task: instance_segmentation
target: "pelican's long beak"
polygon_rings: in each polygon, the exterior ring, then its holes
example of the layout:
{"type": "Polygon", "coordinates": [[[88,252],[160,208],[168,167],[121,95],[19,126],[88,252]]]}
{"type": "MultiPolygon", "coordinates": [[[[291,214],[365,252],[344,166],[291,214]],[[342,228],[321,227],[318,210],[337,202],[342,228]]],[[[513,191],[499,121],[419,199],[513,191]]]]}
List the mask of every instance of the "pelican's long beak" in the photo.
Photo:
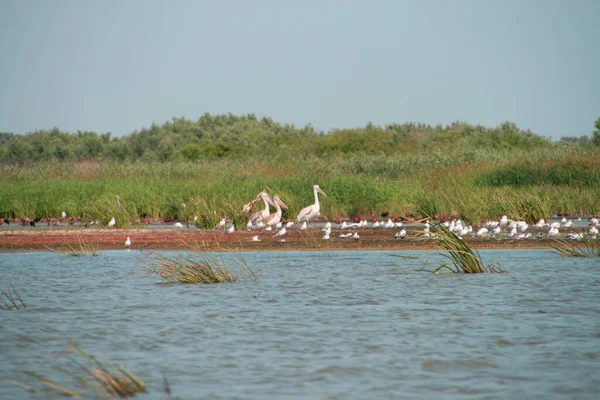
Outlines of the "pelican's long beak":
{"type": "Polygon", "coordinates": [[[288,206],[280,199],[278,199],[278,202],[280,206],[286,209],[288,209],[288,206]]]}
{"type": "Polygon", "coordinates": [[[271,206],[276,207],[275,203],[273,201],[268,195],[268,194],[265,193],[264,196],[265,199],[271,206]]]}
{"type": "Polygon", "coordinates": [[[319,188],[316,190],[325,196],[328,197],[324,191],[323,191],[319,188]]]}

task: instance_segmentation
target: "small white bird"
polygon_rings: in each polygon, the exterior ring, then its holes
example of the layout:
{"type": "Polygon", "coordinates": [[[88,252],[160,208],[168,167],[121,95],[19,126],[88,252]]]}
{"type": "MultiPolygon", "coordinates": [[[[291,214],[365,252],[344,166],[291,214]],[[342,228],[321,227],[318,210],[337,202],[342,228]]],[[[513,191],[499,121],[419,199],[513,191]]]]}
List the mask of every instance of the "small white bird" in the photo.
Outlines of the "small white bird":
{"type": "Polygon", "coordinates": [[[282,223],[280,222],[276,224],[275,229],[281,229],[282,227],[282,223]]]}
{"type": "Polygon", "coordinates": [[[274,235],[274,237],[278,237],[283,236],[287,233],[287,231],[285,227],[283,228],[274,235]]]}
{"type": "Polygon", "coordinates": [[[265,231],[271,231],[272,229],[272,227],[270,226],[266,226],[265,229],[265,231]]]}
{"type": "Polygon", "coordinates": [[[247,225],[246,226],[247,230],[251,230],[253,227],[252,221],[248,221],[247,225]]]}
{"type": "Polygon", "coordinates": [[[285,225],[286,228],[290,228],[295,224],[291,221],[288,221],[285,225]]]}
{"type": "Polygon", "coordinates": [[[493,228],[491,232],[493,233],[491,234],[499,234],[501,232],[501,228],[502,227],[499,226],[495,227],[494,230],[493,228]]]}
{"type": "Polygon", "coordinates": [[[547,234],[547,237],[554,237],[559,235],[559,229],[556,227],[551,227],[547,234]]]}
{"type": "Polygon", "coordinates": [[[352,236],[354,234],[350,233],[345,233],[347,234],[340,234],[339,237],[342,238],[348,238],[352,236]]]}
{"type": "Polygon", "coordinates": [[[126,248],[130,248],[131,246],[131,242],[130,237],[127,237],[126,242],[125,240],[124,247],[126,248]]]}
{"type": "Polygon", "coordinates": [[[588,232],[591,237],[594,238],[597,236],[599,231],[598,230],[595,225],[592,225],[589,230],[588,232]]]}
{"type": "Polygon", "coordinates": [[[183,224],[180,222],[175,222],[173,225],[174,228],[183,228],[183,224]]]}
{"type": "Polygon", "coordinates": [[[259,242],[261,241],[258,236],[259,235],[256,235],[252,237],[252,241],[255,242],[259,242]]]}
{"type": "Polygon", "coordinates": [[[226,232],[227,234],[231,234],[235,231],[235,227],[233,223],[232,225],[227,228],[226,232]]]}
{"type": "Polygon", "coordinates": [[[111,228],[115,226],[116,222],[115,218],[114,217],[108,222],[107,227],[110,228],[111,228]]]}
{"type": "Polygon", "coordinates": [[[308,228],[307,221],[304,221],[301,226],[300,229],[302,230],[306,230],[308,228]]]}
{"type": "Polygon", "coordinates": [[[256,223],[256,227],[257,229],[261,229],[265,227],[265,224],[261,221],[260,221],[256,223]]]}
{"type": "Polygon", "coordinates": [[[352,235],[352,239],[356,241],[359,240],[360,236],[359,236],[358,232],[356,232],[352,235]]]}
{"type": "Polygon", "coordinates": [[[406,236],[406,230],[403,229],[395,234],[394,237],[397,239],[404,239],[406,236]]]}
{"type": "Polygon", "coordinates": [[[545,225],[545,220],[543,219],[541,219],[533,226],[538,227],[544,227],[545,225]]]}
{"type": "Polygon", "coordinates": [[[485,235],[488,234],[488,229],[484,227],[482,227],[477,231],[476,236],[480,237],[485,235]]]}
{"type": "Polygon", "coordinates": [[[327,222],[324,227],[323,229],[322,227],[322,231],[326,231],[327,229],[331,229],[331,222],[327,222]]]}
{"type": "Polygon", "coordinates": [[[63,219],[67,217],[67,213],[64,211],[62,211],[61,215],[63,219]]]}
{"type": "Polygon", "coordinates": [[[224,218],[222,218],[219,222],[213,229],[213,230],[217,230],[224,227],[226,223],[226,219],[224,218]]]}

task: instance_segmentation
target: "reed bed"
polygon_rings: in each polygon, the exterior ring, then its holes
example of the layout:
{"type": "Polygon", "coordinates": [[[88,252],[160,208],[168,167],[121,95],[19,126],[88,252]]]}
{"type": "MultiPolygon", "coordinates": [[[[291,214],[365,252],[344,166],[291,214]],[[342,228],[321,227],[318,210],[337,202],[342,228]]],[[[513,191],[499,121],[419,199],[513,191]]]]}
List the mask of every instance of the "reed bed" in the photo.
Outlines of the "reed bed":
{"type": "Polygon", "coordinates": [[[585,238],[580,241],[561,239],[554,239],[555,244],[552,247],[556,253],[563,257],[600,257],[600,239],[585,238]]]}
{"type": "MultiPolygon", "coordinates": [[[[57,371],[61,372],[76,382],[77,388],[92,389],[103,397],[131,397],[137,394],[147,392],[146,384],[132,372],[122,365],[116,365],[106,358],[103,363],[83,350],[74,341],[69,341],[66,356],[67,361],[65,365],[55,367],[57,371]]],[[[15,385],[20,386],[45,397],[44,392],[33,384],[40,383],[56,391],[64,396],[70,397],[83,398],[84,395],[75,390],[55,382],[38,373],[31,371],[24,371],[30,380],[26,382],[19,380],[7,379],[6,381],[15,385]]]]}
{"type": "MultiPolygon", "coordinates": [[[[213,284],[237,282],[240,278],[231,271],[226,265],[223,259],[213,252],[208,252],[204,251],[200,248],[201,244],[192,244],[191,246],[194,251],[183,254],[148,253],[144,259],[137,263],[147,271],[159,276],[163,279],[163,283],[172,284],[176,283],[187,284],[213,284]]],[[[235,261],[242,272],[244,279],[257,280],[257,276],[242,258],[236,258],[235,261]]]]}
{"type": "Polygon", "coordinates": [[[289,207],[284,213],[284,219],[294,217],[299,210],[312,202],[311,186],[317,182],[329,196],[321,203],[321,214],[331,218],[379,215],[385,211],[391,215],[415,216],[434,215],[443,216],[456,215],[469,222],[497,218],[503,214],[531,222],[541,218],[547,219],[561,209],[594,216],[600,209],[600,165],[597,152],[557,148],[551,150],[469,151],[446,153],[438,151],[384,156],[351,154],[344,156],[320,157],[226,159],[213,161],[148,163],[49,163],[19,167],[0,165],[0,217],[57,217],[63,211],[87,220],[98,220],[105,224],[114,216],[118,227],[129,226],[146,217],[157,219],[174,219],[210,229],[224,216],[239,226],[247,221],[241,212],[241,207],[265,187],[270,195],[279,194],[289,207]],[[507,172],[511,175],[503,179],[501,172],[507,172]]]}
{"type": "Polygon", "coordinates": [[[25,309],[27,308],[25,304],[17,292],[11,284],[8,284],[6,290],[0,288],[0,309],[5,310],[14,310],[25,309]]]}

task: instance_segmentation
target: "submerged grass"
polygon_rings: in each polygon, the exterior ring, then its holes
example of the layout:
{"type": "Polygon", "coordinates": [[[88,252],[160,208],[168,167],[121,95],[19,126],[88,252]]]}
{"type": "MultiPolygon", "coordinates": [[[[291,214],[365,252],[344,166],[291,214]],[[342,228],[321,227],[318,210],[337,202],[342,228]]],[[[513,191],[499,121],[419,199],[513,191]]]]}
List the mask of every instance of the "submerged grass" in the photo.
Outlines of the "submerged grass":
{"type": "MultiPolygon", "coordinates": [[[[142,260],[139,263],[146,271],[159,276],[163,279],[163,283],[171,284],[175,283],[190,284],[213,284],[235,282],[241,279],[231,271],[225,264],[224,260],[215,253],[205,251],[200,244],[190,244],[193,252],[173,255],[161,253],[150,253],[142,260]]],[[[243,274],[245,279],[249,279],[254,280],[258,279],[256,275],[242,258],[235,259],[243,274]]]]}
{"type": "Polygon", "coordinates": [[[563,239],[555,239],[552,247],[556,253],[564,257],[600,257],[600,240],[598,239],[586,238],[581,241],[570,241],[563,239]]]}
{"type": "MultiPolygon", "coordinates": [[[[139,393],[148,392],[145,383],[123,365],[116,365],[104,357],[104,364],[84,351],[74,341],[69,341],[67,355],[67,361],[66,365],[56,367],[57,370],[70,377],[77,383],[77,388],[92,389],[104,397],[132,397],[139,393]]],[[[80,398],[84,397],[81,393],[53,381],[38,373],[31,371],[24,372],[33,382],[9,379],[5,381],[17,385],[44,396],[44,391],[34,386],[34,382],[38,382],[57,391],[64,396],[80,398]]]]}
{"type": "Polygon", "coordinates": [[[63,249],[57,249],[48,248],[64,257],[83,257],[88,255],[95,256],[99,256],[99,242],[89,241],[84,239],[79,235],[75,238],[78,240],[74,243],[63,238],[63,249]]]}
{"type": "Polygon", "coordinates": [[[496,264],[484,265],[479,254],[475,249],[475,251],[458,236],[442,224],[432,224],[431,231],[435,238],[439,239],[439,244],[447,251],[440,254],[448,260],[432,271],[436,273],[443,269],[447,269],[453,272],[473,274],[478,273],[496,273],[503,272],[496,264]]]}
{"type": "MultiPolygon", "coordinates": [[[[423,239],[424,241],[435,240],[446,251],[434,251],[433,253],[439,255],[447,260],[429,272],[437,274],[443,270],[447,270],[454,273],[464,273],[468,274],[485,273],[501,273],[505,272],[496,264],[484,265],[480,255],[476,250],[474,250],[457,235],[442,224],[437,223],[431,225],[428,237],[423,239]]],[[[415,259],[424,259],[427,265],[432,252],[428,251],[419,257],[395,255],[395,257],[415,259]]]]}
{"type": "Polygon", "coordinates": [[[20,297],[17,292],[11,284],[8,284],[6,290],[0,288],[0,309],[5,310],[18,310],[22,308],[25,309],[27,308],[25,304],[20,297]]]}

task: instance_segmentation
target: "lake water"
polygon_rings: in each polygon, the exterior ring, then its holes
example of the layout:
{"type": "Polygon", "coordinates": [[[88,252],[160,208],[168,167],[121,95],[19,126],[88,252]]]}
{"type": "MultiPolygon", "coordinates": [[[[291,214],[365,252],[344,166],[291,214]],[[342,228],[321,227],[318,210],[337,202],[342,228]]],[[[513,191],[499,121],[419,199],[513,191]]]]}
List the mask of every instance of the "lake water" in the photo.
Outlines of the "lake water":
{"type": "MultiPolygon", "coordinates": [[[[14,311],[0,310],[0,377],[33,381],[20,373],[30,369],[75,389],[76,385],[54,368],[62,359],[55,360],[71,338],[90,354],[107,356],[112,362],[124,364],[147,383],[150,391],[139,399],[167,399],[162,389],[164,375],[168,378],[174,395],[187,399],[591,399],[600,398],[600,262],[599,258],[561,258],[550,250],[480,251],[485,263],[497,263],[509,273],[484,275],[432,274],[417,271],[422,261],[394,257],[390,254],[421,255],[415,251],[272,252],[224,254],[229,264],[234,256],[242,256],[261,279],[221,285],[159,285],[159,279],[146,273],[137,263],[143,254],[136,251],[103,251],[99,257],[65,258],[53,253],[0,253],[0,288],[12,283],[29,309],[14,311]]],[[[37,398],[23,389],[0,381],[0,399],[37,398]]],[[[48,398],[61,398],[50,390],[48,398]]]]}

